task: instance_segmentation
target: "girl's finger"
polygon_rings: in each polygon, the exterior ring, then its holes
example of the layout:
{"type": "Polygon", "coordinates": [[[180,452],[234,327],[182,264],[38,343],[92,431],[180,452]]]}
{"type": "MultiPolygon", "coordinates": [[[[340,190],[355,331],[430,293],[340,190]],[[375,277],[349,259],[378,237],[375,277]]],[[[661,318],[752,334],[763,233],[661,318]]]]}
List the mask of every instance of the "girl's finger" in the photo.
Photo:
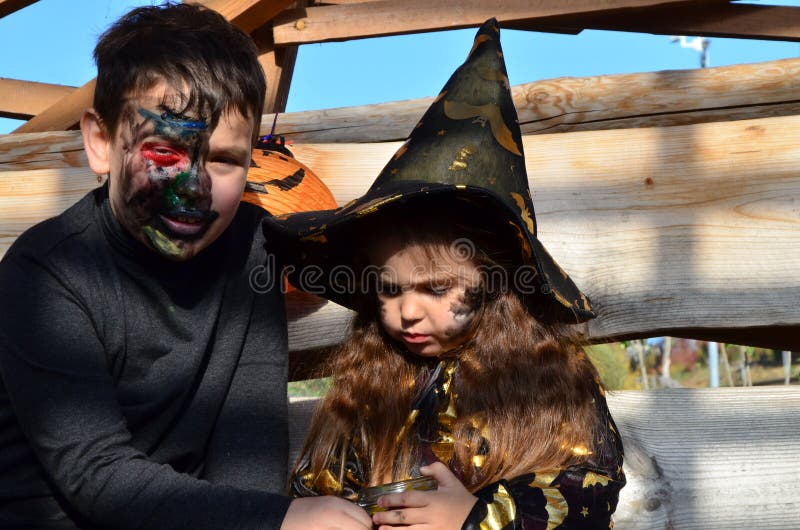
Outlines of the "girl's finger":
{"type": "Polygon", "coordinates": [[[372,519],[373,523],[377,525],[400,526],[405,526],[419,524],[426,522],[423,518],[424,514],[420,510],[412,508],[402,508],[398,509],[374,513],[372,519]]]}
{"type": "Polygon", "coordinates": [[[382,508],[411,508],[428,506],[429,502],[426,492],[412,491],[408,491],[406,492],[394,493],[381,496],[378,500],[377,504],[382,508]]]}
{"type": "Polygon", "coordinates": [[[457,478],[447,466],[440,462],[435,462],[427,466],[420,467],[420,474],[427,476],[431,476],[437,480],[439,487],[443,487],[448,488],[460,483],[459,479],[457,478]]]}

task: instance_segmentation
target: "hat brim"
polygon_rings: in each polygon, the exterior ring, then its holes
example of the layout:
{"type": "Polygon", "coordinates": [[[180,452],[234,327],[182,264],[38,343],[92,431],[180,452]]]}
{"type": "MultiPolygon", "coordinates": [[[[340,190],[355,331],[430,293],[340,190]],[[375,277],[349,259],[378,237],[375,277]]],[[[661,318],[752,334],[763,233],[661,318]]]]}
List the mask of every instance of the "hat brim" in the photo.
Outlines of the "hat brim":
{"type": "Polygon", "coordinates": [[[357,273],[366,257],[359,231],[368,223],[373,224],[382,213],[400,207],[422,206],[429,201],[432,208],[445,208],[448,201],[463,202],[475,211],[470,224],[482,218],[495,229],[506,233],[497,239],[511,243],[515,256],[509,284],[522,298],[533,314],[545,320],[576,324],[595,317],[589,301],[547,251],[537,237],[528,230],[525,221],[491,190],[474,186],[406,182],[394,189],[374,190],[340,208],[327,210],[296,213],[275,217],[270,221],[287,256],[287,272],[290,282],[299,289],[322,296],[338,304],[355,310],[358,304],[358,294],[363,292],[357,273]],[[493,212],[488,217],[480,212],[493,212]]]}

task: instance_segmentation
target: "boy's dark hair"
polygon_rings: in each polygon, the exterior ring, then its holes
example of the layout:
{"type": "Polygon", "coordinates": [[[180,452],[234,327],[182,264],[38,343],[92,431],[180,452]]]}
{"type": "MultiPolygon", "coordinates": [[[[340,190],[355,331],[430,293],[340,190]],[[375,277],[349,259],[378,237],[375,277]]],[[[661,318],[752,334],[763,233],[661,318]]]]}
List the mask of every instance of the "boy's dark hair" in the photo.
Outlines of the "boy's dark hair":
{"type": "Polygon", "coordinates": [[[223,111],[234,110],[255,120],[255,136],[258,132],[266,91],[266,83],[255,45],[247,34],[235,27],[218,13],[200,5],[168,3],[162,6],[150,6],[133,9],[111,26],[100,38],[94,52],[98,73],[93,104],[109,136],[116,133],[123,107],[124,98],[149,89],[161,80],[180,90],[188,96],[180,110],[195,110],[208,120],[213,129],[223,111]]]}

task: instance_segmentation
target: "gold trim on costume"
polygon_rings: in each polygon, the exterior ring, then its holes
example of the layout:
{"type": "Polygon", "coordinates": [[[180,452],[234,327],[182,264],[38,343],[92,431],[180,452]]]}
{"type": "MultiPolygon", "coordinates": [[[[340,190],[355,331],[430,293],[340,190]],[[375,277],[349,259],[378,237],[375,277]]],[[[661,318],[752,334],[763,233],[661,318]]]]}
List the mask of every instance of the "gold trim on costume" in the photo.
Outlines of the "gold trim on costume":
{"type": "Polygon", "coordinates": [[[501,530],[510,524],[516,518],[516,506],[512,497],[501,483],[493,497],[493,501],[487,505],[487,515],[480,524],[480,530],[501,530]]]}
{"type": "Polygon", "coordinates": [[[510,194],[512,198],[520,209],[520,215],[525,223],[528,230],[531,234],[535,234],[535,225],[533,220],[530,214],[530,212],[524,199],[520,194],[515,192],[511,192],[510,194]]]}

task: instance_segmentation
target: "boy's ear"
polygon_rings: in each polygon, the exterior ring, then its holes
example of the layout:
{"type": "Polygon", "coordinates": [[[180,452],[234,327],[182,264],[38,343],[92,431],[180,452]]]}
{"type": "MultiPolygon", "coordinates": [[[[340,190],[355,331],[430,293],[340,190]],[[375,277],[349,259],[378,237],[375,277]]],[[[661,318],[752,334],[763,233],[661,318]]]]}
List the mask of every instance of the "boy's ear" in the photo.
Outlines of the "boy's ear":
{"type": "Polygon", "coordinates": [[[86,154],[88,159],[89,165],[93,172],[99,175],[108,174],[110,170],[110,140],[99,116],[94,109],[87,109],[83,114],[80,121],[80,127],[86,154]]]}

